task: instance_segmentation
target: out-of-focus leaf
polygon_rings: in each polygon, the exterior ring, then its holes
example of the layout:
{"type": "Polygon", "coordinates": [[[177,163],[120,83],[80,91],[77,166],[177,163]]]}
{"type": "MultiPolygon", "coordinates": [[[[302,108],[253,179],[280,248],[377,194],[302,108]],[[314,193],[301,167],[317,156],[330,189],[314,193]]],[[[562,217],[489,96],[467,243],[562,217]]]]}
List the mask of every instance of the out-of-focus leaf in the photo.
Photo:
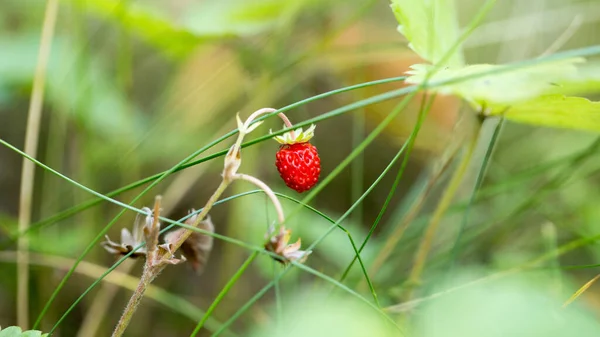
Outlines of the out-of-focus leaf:
{"type": "MultiPolygon", "coordinates": [[[[456,11],[453,0],[434,0],[426,1],[404,0],[392,0],[391,7],[400,25],[397,30],[409,40],[409,47],[415,51],[420,57],[436,65],[457,40],[459,36],[459,31],[456,16],[456,11]]],[[[448,60],[447,66],[460,66],[464,64],[462,53],[458,49],[448,60]]]]}
{"type": "Polygon", "coordinates": [[[42,332],[38,330],[30,330],[22,332],[21,328],[17,326],[12,326],[4,329],[3,330],[0,326],[0,337],[46,337],[49,335],[47,334],[42,334],[42,332]]]}
{"type": "Polygon", "coordinates": [[[257,337],[272,337],[276,336],[297,337],[362,337],[369,336],[380,337],[403,336],[373,310],[362,303],[358,303],[355,299],[334,296],[324,291],[312,291],[311,293],[303,292],[286,300],[287,306],[280,323],[271,325],[261,329],[257,329],[248,336],[257,337]]]}
{"type": "Polygon", "coordinates": [[[173,56],[184,56],[196,48],[199,43],[210,40],[215,37],[205,32],[202,34],[195,34],[175,24],[161,13],[154,11],[147,5],[142,2],[135,2],[133,1],[125,2],[117,0],[62,0],[78,6],[101,18],[112,21],[129,30],[148,43],[156,47],[161,51],[173,56]]]}
{"type": "Polygon", "coordinates": [[[22,331],[20,327],[15,326],[11,326],[4,329],[0,330],[0,337],[20,337],[22,331]]]}
{"type": "Polygon", "coordinates": [[[21,337],[42,337],[42,335],[41,331],[37,330],[28,330],[30,331],[26,331],[21,334],[21,337]]]}
{"type": "MultiPolygon", "coordinates": [[[[106,73],[105,67],[99,60],[90,58],[83,54],[78,54],[74,47],[62,39],[56,38],[53,43],[48,67],[47,82],[47,101],[56,107],[57,113],[69,113],[88,129],[105,138],[117,141],[124,139],[136,139],[142,135],[144,119],[140,112],[128,102],[123,93],[116,88],[106,73]]],[[[0,83],[21,85],[31,83],[34,75],[40,39],[29,35],[19,35],[10,37],[0,37],[0,83]]]]}
{"type": "MultiPolygon", "coordinates": [[[[503,110],[506,105],[531,99],[550,92],[555,92],[560,89],[561,83],[568,81],[572,83],[576,80],[577,70],[574,64],[585,62],[581,57],[541,64],[518,70],[488,75],[437,87],[433,89],[443,94],[454,94],[476,105],[494,109],[503,110]]],[[[458,68],[448,68],[440,70],[430,79],[430,83],[464,77],[484,72],[492,71],[502,66],[486,64],[479,64],[458,68]]],[[[407,72],[410,76],[406,82],[416,84],[421,83],[432,66],[423,64],[412,65],[412,70],[407,72]]]]}
{"type": "Polygon", "coordinates": [[[255,1],[233,0],[222,0],[220,1],[203,1],[195,6],[192,5],[184,18],[184,24],[191,32],[201,35],[228,36],[245,36],[259,33],[272,27],[285,17],[288,11],[298,8],[298,1],[261,0],[255,1]]]}
{"type": "MultiPolygon", "coordinates": [[[[34,231],[28,235],[30,242],[31,250],[37,252],[63,256],[71,256],[76,255],[75,252],[79,252],[84,247],[86,242],[95,236],[93,226],[74,226],[67,231],[54,234],[38,231],[34,231]]],[[[0,232],[5,231],[14,235],[18,234],[17,221],[13,221],[9,223],[4,223],[0,232]]],[[[3,221],[3,217],[0,217],[0,221],[3,221]]]]}
{"type": "Polygon", "coordinates": [[[518,103],[509,107],[503,115],[508,119],[516,122],[537,125],[555,127],[587,130],[600,132],[600,102],[593,102],[587,99],[578,97],[568,97],[561,95],[547,95],[526,102],[518,103]]]}
{"type": "MultiPolygon", "coordinates": [[[[424,309],[420,310],[414,337],[443,337],[452,336],[469,337],[492,336],[530,337],[562,337],[566,336],[589,337],[598,336],[600,325],[592,314],[574,306],[565,311],[561,307],[561,300],[547,290],[550,277],[546,274],[528,274],[528,278],[522,277],[504,278],[470,286],[448,293],[429,303],[424,309]]],[[[467,280],[461,280],[456,284],[465,284],[467,280]]],[[[461,278],[466,278],[464,273],[461,278]]]]}
{"type": "Polygon", "coordinates": [[[600,62],[587,62],[587,63],[578,65],[576,73],[568,77],[561,82],[559,86],[553,88],[550,92],[554,94],[575,95],[579,95],[600,92],[600,62]]]}
{"type": "Polygon", "coordinates": [[[33,72],[35,68],[39,40],[30,35],[22,35],[9,38],[0,38],[0,77],[2,82],[20,81],[24,78],[29,77],[33,78],[33,72]]]}

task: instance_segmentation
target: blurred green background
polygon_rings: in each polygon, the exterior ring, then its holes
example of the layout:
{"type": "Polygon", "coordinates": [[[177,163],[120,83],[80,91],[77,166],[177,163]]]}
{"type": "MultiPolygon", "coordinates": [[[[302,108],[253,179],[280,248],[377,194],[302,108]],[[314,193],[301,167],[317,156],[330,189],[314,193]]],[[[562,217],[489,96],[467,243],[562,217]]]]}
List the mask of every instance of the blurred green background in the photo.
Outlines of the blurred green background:
{"type": "MultiPolygon", "coordinates": [[[[386,1],[297,0],[293,1],[191,0],[166,1],[106,0],[62,0],[48,67],[38,160],[101,194],[170,168],[186,156],[235,127],[235,113],[245,116],[264,106],[278,108],[327,91],[362,82],[403,75],[410,65],[420,62],[397,31],[397,23],[386,1]]],[[[596,134],[506,123],[459,241],[457,237],[478,172],[472,167],[438,230],[416,299],[462,284],[461,291],[390,311],[417,336],[600,336],[598,287],[592,285],[573,306],[563,310],[559,307],[579,287],[598,274],[600,251],[594,237],[600,234],[600,161],[596,134]],[[488,283],[468,283],[487,275],[499,275],[488,283]],[[513,333],[501,329],[515,325],[513,333]],[[564,244],[573,245],[554,254],[564,244]]],[[[406,282],[425,225],[456,165],[455,156],[476,118],[453,97],[437,97],[427,117],[398,190],[363,256],[383,307],[406,302],[406,282]],[[401,238],[397,234],[408,208],[426,190],[423,206],[401,238]],[[442,174],[435,174],[446,158],[452,159],[442,174]],[[389,256],[378,268],[371,268],[382,255],[389,256]]],[[[500,1],[464,45],[467,63],[504,63],[537,57],[568,31],[569,38],[558,47],[564,50],[600,44],[600,2],[593,0],[500,1]]],[[[275,327],[274,294],[271,290],[230,328],[239,335],[274,336],[385,336],[394,334],[367,309],[335,299],[314,305],[329,295],[316,291],[327,284],[297,269],[280,281],[286,323],[275,327]],[[318,298],[311,302],[297,295],[305,291],[318,298]],[[370,327],[364,332],[351,324],[370,327]]],[[[205,310],[248,254],[246,250],[217,240],[205,271],[198,276],[186,265],[170,267],[153,283],[165,290],[145,298],[125,336],[187,336],[201,317],[189,304],[205,310]]],[[[36,0],[2,0],[0,7],[0,138],[22,149],[46,1],[36,0]]],[[[121,209],[106,202],[31,233],[31,259],[30,310],[33,321],[62,277],[93,238],[121,209]]],[[[383,170],[413,129],[421,102],[419,94],[374,143],[315,198],[311,205],[335,219],[345,212],[383,170]]],[[[0,326],[16,325],[16,291],[15,244],[6,241],[16,229],[22,156],[5,147],[0,147],[0,266],[0,326]]],[[[398,103],[401,98],[372,105],[319,123],[313,143],[320,151],[323,177],[333,170],[398,103]]],[[[54,336],[108,336],[121,313],[136,280],[117,278],[91,291],[59,327],[54,336]]],[[[164,196],[164,216],[178,220],[191,208],[200,208],[218,185],[223,159],[218,158],[172,175],[134,206],[150,206],[156,193],[164,196]]],[[[218,233],[258,245],[275,215],[263,194],[253,194],[217,207],[210,213],[218,233]]],[[[35,179],[33,223],[92,198],[90,194],[38,167],[35,179]]],[[[77,270],[50,309],[40,328],[46,332],[98,275],[98,266],[109,266],[116,260],[99,246],[84,259],[91,264],[77,270]]],[[[273,277],[272,261],[262,256],[242,278],[213,315],[216,320],[223,322],[273,277]]],[[[258,177],[278,192],[302,199],[284,186],[274,166],[277,142],[269,141],[244,149],[241,171],[258,177]]],[[[306,264],[336,279],[354,256],[346,234],[337,230],[315,249],[306,264]]],[[[287,116],[296,123],[348,104],[403,86],[398,81],[332,96],[290,111],[287,116]]],[[[343,225],[360,244],[380,210],[395,176],[388,174],[343,225]]],[[[306,246],[322,235],[330,224],[305,209],[288,224],[306,246]]],[[[480,0],[458,0],[459,23],[464,27],[481,6],[480,0]]],[[[360,268],[356,264],[345,284],[369,298],[360,268]]],[[[129,211],[108,234],[117,239],[122,227],[130,228],[135,214],[129,211]]],[[[281,127],[281,121],[270,118],[250,139],[281,127]]],[[[142,266],[138,260],[116,269],[138,277],[142,266]]],[[[253,189],[241,181],[225,192],[229,196],[253,189]]],[[[143,189],[139,187],[115,197],[126,203],[143,189]]],[[[208,151],[204,156],[230,147],[232,139],[208,151]]],[[[478,148],[474,162],[480,163],[486,148],[478,148]]],[[[284,207],[291,211],[296,205],[284,200],[284,207]]],[[[211,336],[211,328],[201,331],[202,336],[211,336]]]]}

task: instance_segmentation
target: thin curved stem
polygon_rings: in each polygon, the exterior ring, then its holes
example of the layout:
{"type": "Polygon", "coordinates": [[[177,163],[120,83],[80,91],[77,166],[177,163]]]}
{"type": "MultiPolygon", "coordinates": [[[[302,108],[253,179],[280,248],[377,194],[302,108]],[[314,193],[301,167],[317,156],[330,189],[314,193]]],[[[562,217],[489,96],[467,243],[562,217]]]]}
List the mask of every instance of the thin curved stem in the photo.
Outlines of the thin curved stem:
{"type": "Polygon", "coordinates": [[[189,337],[195,337],[200,330],[204,325],[210,316],[217,306],[231,289],[254,260],[259,254],[259,251],[254,251],[246,260],[242,265],[230,279],[208,308],[205,314],[202,318],[198,323],[193,331],[189,337]]]}
{"type": "Polygon", "coordinates": [[[285,216],[281,204],[275,194],[270,187],[260,180],[252,176],[246,174],[242,174],[238,173],[233,176],[234,179],[247,181],[255,185],[263,191],[271,200],[276,210],[278,218],[279,224],[283,224],[285,221],[285,216]]]}
{"type": "Polygon", "coordinates": [[[286,128],[292,128],[293,126],[289,119],[288,118],[284,113],[278,113],[278,117],[280,117],[283,121],[286,128]]]}
{"type": "MultiPolygon", "coordinates": [[[[337,89],[313,96],[286,106],[278,110],[281,112],[291,110],[295,108],[323,98],[342,93],[371,86],[405,80],[407,76],[401,76],[362,83],[337,89]]],[[[69,217],[96,205],[104,200],[100,197],[96,199],[90,200],[69,208],[45,219],[32,224],[28,230],[20,232],[10,238],[11,239],[25,235],[32,230],[39,229],[69,217]]],[[[137,181],[105,194],[108,197],[112,197],[160,178],[160,177],[168,171],[164,171],[137,181]]],[[[225,155],[228,151],[221,151],[211,155],[179,166],[172,172],[176,172],[225,155]]],[[[228,132],[205,147],[207,149],[214,146],[237,133],[237,129],[228,132]]],[[[271,137],[267,136],[242,144],[242,148],[253,145],[271,137]]],[[[4,241],[0,248],[1,250],[7,241],[4,241]]],[[[368,104],[374,104],[378,102],[364,102],[368,104]]],[[[383,99],[390,99],[394,97],[387,97],[383,99]]],[[[273,136],[279,134],[275,133],[273,136]]],[[[346,110],[351,111],[352,109],[346,110]]]]}

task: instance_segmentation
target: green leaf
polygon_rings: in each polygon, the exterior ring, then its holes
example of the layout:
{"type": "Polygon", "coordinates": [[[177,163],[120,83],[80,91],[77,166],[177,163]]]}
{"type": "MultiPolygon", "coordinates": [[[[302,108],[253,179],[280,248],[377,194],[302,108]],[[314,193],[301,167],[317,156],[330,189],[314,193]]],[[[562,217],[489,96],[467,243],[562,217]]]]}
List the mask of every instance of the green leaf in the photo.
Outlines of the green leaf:
{"type": "Polygon", "coordinates": [[[295,291],[293,297],[285,298],[285,303],[290,303],[282,315],[280,324],[274,323],[253,327],[247,336],[258,337],[277,337],[281,336],[292,337],[353,337],[376,336],[382,337],[403,336],[389,326],[385,321],[362,303],[355,301],[355,299],[331,294],[322,287],[308,291],[295,291]]]}
{"type": "MultiPolygon", "coordinates": [[[[579,81],[578,72],[575,64],[585,62],[583,58],[572,58],[559,61],[545,63],[518,70],[489,75],[440,86],[436,86],[433,90],[443,94],[451,94],[459,96],[479,107],[484,106],[497,112],[504,110],[507,105],[519,102],[527,101],[545,94],[563,93],[560,90],[567,90],[565,84],[569,83],[569,88],[579,81]]],[[[489,72],[504,66],[485,64],[478,64],[459,68],[448,68],[440,70],[430,79],[430,83],[442,82],[464,77],[483,72],[489,72]]],[[[418,64],[411,66],[412,70],[406,73],[412,75],[407,79],[408,83],[418,84],[423,81],[427,73],[433,67],[430,65],[418,64]]]]}
{"type": "MultiPolygon", "coordinates": [[[[221,1],[204,1],[192,5],[186,14],[183,20],[185,27],[195,34],[220,36],[224,37],[231,36],[245,36],[260,33],[271,28],[286,18],[288,12],[297,8],[300,2],[296,1],[262,0],[251,1],[239,0],[223,0],[221,1]]],[[[307,1],[303,0],[300,6],[307,1]]]]}
{"type": "Polygon", "coordinates": [[[567,78],[561,82],[559,87],[555,88],[550,92],[554,94],[575,95],[580,95],[600,92],[600,62],[589,62],[587,63],[578,65],[577,68],[576,74],[567,78]]]}
{"type": "MultiPolygon", "coordinates": [[[[116,88],[100,58],[93,58],[86,53],[82,46],[83,51],[79,52],[77,47],[67,43],[64,39],[57,37],[53,41],[52,51],[49,61],[47,81],[47,99],[48,103],[58,107],[57,112],[73,114],[71,117],[77,118],[79,123],[96,132],[106,138],[117,140],[130,138],[143,137],[145,131],[142,125],[145,121],[143,114],[128,102],[124,94],[116,88]],[[73,64],[81,66],[73,70],[73,64]]],[[[36,59],[39,37],[27,34],[9,36],[0,36],[0,81],[12,85],[23,85],[32,81],[32,77],[35,72],[36,59]]]]}
{"type": "MultiPolygon", "coordinates": [[[[459,29],[456,17],[456,11],[453,0],[432,0],[428,1],[404,0],[392,0],[391,7],[400,25],[397,30],[409,40],[409,47],[415,51],[420,57],[434,64],[437,63],[459,38],[459,29]]],[[[447,66],[460,66],[464,64],[463,56],[461,51],[456,51],[448,61],[447,66]]]]}
{"type": "Polygon", "coordinates": [[[13,326],[3,329],[0,328],[0,337],[48,337],[49,333],[43,334],[42,333],[42,332],[38,330],[30,330],[23,332],[22,331],[20,327],[16,326],[13,326]]]}
{"type": "Polygon", "coordinates": [[[214,38],[210,34],[206,35],[197,35],[171,22],[160,10],[151,8],[146,4],[142,3],[128,2],[125,5],[123,1],[115,0],[97,0],[93,1],[85,0],[62,0],[69,2],[78,7],[89,12],[94,15],[106,20],[109,20],[132,32],[151,45],[157,47],[159,51],[165,52],[168,56],[182,57],[197,48],[198,43],[214,38]]]}
{"type": "Polygon", "coordinates": [[[593,102],[587,99],[578,97],[567,97],[563,95],[547,95],[532,100],[511,106],[504,114],[505,118],[515,122],[552,127],[567,128],[585,130],[600,132],[600,102],[593,102]]]}
{"type": "Polygon", "coordinates": [[[0,337],[20,337],[22,332],[21,328],[16,326],[12,326],[4,329],[0,330],[0,337]]]}
{"type": "MultiPolygon", "coordinates": [[[[414,336],[441,337],[453,336],[468,337],[494,336],[531,337],[563,337],[567,336],[588,337],[598,336],[600,325],[592,312],[581,307],[574,306],[561,311],[562,298],[548,289],[552,289],[550,273],[533,272],[525,273],[474,284],[454,291],[447,291],[451,286],[435,286],[446,291],[444,295],[432,300],[418,308],[419,315],[414,315],[414,336]]],[[[451,285],[463,284],[480,278],[485,272],[477,270],[461,270],[450,283],[451,285]]],[[[562,286],[570,290],[571,285],[567,283],[562,286]]]]}

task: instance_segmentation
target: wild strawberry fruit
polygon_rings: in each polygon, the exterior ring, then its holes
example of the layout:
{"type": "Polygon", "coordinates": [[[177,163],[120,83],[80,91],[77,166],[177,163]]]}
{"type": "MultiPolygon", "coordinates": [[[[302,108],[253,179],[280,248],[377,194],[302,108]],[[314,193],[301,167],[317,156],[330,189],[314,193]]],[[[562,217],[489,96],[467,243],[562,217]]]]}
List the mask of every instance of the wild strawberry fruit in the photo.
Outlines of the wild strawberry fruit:
{"type": "Polygon", "coordinates": [[[320,160],[316,147],[310,144],[309,140],[313,137],[315,126],[313,125],[305,131],[300,128],[282,135],[274,137],[276,141],[282,144],[276,154],[276,165],[281,177],[287,186],[301,193],[310,189],[317,183],[321,171],[320,160]]]}

